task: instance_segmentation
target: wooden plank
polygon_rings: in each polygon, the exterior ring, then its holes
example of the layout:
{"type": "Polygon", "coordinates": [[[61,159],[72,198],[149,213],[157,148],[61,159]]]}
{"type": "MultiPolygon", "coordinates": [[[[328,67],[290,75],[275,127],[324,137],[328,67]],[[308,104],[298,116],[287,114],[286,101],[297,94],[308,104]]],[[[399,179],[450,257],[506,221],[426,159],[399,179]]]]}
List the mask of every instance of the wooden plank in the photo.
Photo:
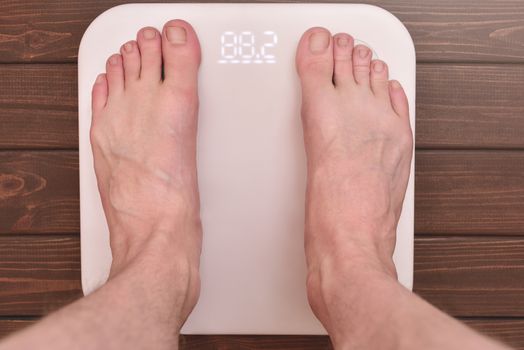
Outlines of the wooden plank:
{"type": "MultiPolygon", "coordinates": [[[[431,238],[418,236],[415,242],[415,292],[433,304],[454,316],[465,317],[481,317],[499,316],[524,317],[524,238],[471,237],[467,238],[431,238]]],[[[10,316],[14,315],[35,316],[43,315],[56,308],[67,303],[81,295],[80,284],[80,255],[78,235],[52,236],[0,236],[0,316],[10,316]]]]}
{"type": "Polygon", "coordinates": [[[0,157],[0,209],[2,216],[0,223],[0,233],[66,233],[79,231],[79,190],[78,167],[78,152],[34,152],[1,152],[0,157]]]}
{"type": "Polygon", "coordinates": [[[520,350],[524,349],[524,319],[465,319],[464,322],[478,331],[501,341],[511,346],[516,350],[520,350]]]}
{"type": "Polygon", "coordinates": [[[524,65],[461,65],[419,64],[417,68],[417,102],[416,145],[420,148],[524,148],[524,65]]]}
{"type": "Polygon", "coordinates": [[[224,349],[247,350],[269,349],[292,350],[324,350],[333,349],[328,336],[298,336],[254,335],[196,335],[186,336],[182,335],[180,341],[180,350],[201,350],[224,349]]]}
{"type": "Polygon", "coordinates": [[[418,151],[416,157],[415,185],[416,189],[415,198],[415,232],[422,234],[426,233],[439,234],[490,234],[499,235],[524,234],[524,151],[418,151]]]}
{"type": "Polygon", "coordinates": [[[417,238],[415,246],[415,258],[414,291],[434,305],[454,316],[524,316],[524,249],[524,238],[496,238],[492,237],[480,238],[466,238],[452,237],[430,238],[417,238]]]}
{"type": "Polygon", "coordinates": [[[78,148],[77,97],[77,80],[76,67],[72,65],[4,65],[0,67],[0,122],[0,148],[16,149],[25,148],[78,148]]]}
{"type": "MultiPolygon", "coordinates": [[[[521,95],[524,90],[524,65],[464,65],[448,64],[442,65],[418,64],[417,126],[417,147],[432,148],[524,148],[524,100],[521,95]]],[[[19,149],[36,148],[69,149],[78,147],[77,104],[77,80],[76,65],[46,65],[0,65],[0,130],[0,149],[19,149]]]]}
{"type": "MultiPolygon", "coordinates": [[[[281,336],[267,335],[263,336],[251,335],[240,336],[230,335],[182,335],[180,341],[180,349],[184,350],[199,349],[197,350],[228,349],[247,350],[270,349],[290,350],[294,349],[321,350],[330,349],[330,343],[328,338],[324,336],[281,336]]],[[[511,346],[516,350],[524,350],[524,319],[465,319],[464,322],[482,333],[500,340],[511,346]]],[[[9,319],[5,320],[0,320],[0,339],[6,336],[31,325],[37,322],[32,320],[22,320],[9,319]]]]}
{"type": "Polygon", "coordinates": [[[76,299],[81,296],[80,281],[80,247],[78,235],[70,235],[66,236],[47,236],[43,237],[25,236],[0,236],[0,288],[0,316],[23,315],[43,315],[76,299]]]}
{"type": "MultiPolygon", "coordinates": [[[[519,0],[446,0],[435,2],[408,0],[389,2],[382,0],[355,1],[381,6],[392,12],[402,20],[410,32],[415,42],[419,61],[517,62],[524,62],[524,3],[519,0]]],[[[126,2],[122,0],[102,0],[92,1],[72,0],[65,2],[58,0],[24,0],[0,2],[0,62],[71,62],[75,61],[81,36],[91,21],[106,9],[126,2]]],[[[146,0],[145,2],[167,2],[156,0],[146,0]]]]}

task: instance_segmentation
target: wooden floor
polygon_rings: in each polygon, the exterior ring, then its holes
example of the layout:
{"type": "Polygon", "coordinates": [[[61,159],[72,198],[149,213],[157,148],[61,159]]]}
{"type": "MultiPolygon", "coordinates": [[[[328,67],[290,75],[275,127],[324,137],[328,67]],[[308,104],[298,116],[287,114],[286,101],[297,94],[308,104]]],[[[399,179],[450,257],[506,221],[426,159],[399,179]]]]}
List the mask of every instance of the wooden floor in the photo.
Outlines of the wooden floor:
{"type": "MultiPolygon", "coordinates": [[[[407,26],[415,40],[418,58],[417,103],[415,291],[434,305],[488,334],[495,336],[520,349],[524,349],[524,1],[520,0],[374,0],[365,2],[381,6],[396,14],[407,26]]],[[[1,0],[0,5],[0,337],[29,324],[40,317],[80,296],[78,161],[76,56],[80,38],[90,21],[106,9],[123,2],[116,0],[1,0]]],[[[326,337],[303,337],[200,336],[182,338],[183,349],[324,349],[330,346],[326,337]]]]}

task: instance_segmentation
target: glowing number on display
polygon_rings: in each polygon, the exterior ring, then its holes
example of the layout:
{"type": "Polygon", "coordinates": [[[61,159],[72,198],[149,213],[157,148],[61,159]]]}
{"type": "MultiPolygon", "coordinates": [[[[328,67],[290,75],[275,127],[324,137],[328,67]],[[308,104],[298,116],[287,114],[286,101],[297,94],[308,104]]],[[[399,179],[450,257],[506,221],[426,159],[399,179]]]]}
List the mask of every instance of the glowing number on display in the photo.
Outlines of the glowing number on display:
{"type": "Polygon", "coordinates": [[[256,35],[250,31],[243,31],[238,34],[232,31],[226,31],[221,36],[221,58],[217,63],[276,63],[276,56],[270,52],[278,44],[278,38],[275,32],[271,31],[263,31],[263,44],[258,46],[256,43],[256,35]]]}
{"type": "Polygon", "coordinates": [[[242,59],[250,59],[254,57],[255,55],[255,37],[252,32],[247,31],[243,32],[239,35],[239,55],[240,55],[242,59]]]}
{"type": "Polygon", "coordinates": [[[261,48],[261,54],[265,59],[269,59],[271,60],[275,59],[275,55],[269,54],[265,50],[268,49],[275,47],[278,41],[278,38],[276,34],[272,31],[265,31],[264,34],[266,36],[270,36],[271,38],[271,42],[265,42],[261,48]]]}
{"type": "Polygon", "coordinates": [[[234,32],[226,32],[222,35],[221,40],[221,54],[223,58],[228,59],[234,59],[237,54],[237,37],[234,32]]]}

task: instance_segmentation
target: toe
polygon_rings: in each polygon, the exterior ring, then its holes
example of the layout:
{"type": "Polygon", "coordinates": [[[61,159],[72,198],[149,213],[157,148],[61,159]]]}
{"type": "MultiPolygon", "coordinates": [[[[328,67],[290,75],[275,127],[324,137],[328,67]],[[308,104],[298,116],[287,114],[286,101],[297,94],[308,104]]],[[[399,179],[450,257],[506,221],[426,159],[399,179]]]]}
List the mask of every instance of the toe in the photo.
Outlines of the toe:
{"type": "Polygon", "coordinates": [[[369,86],[370,74],[370,68],[371,58],[372,54],[370,49],[363,45],[357,45],[353,51],[353,72],[355,80],[359,85],[369,86]]]}
{"type": "Polygon", "coordinates": [[[333,40],[334,50],[334,76],[333,80],[337,86],[347,84],[354,84],[352,58],[352,54],[354,42],[353,38],[349,34],[341,33],[334,36],[333,40]]]}
{"type": "Polygon", "coordinates": [[[121,47],[121,53],[123,60],[125,83],[126,85],[138,80],[140,75],[140,65],[141,67],[140,58],[140,53],[136,41],[129,41],[121,47]]]}
{"type": "Polygon", "coordinates": [[[113,54],[115,55],[110,56],[106,63],[107,80],[108,82],[109,94],[112,95],[121,93],[124,89],[124,71],[122,61],[122,56],[118,54],[113,54]]]}
{"type": "Polygon", "coordinates": [[[164,83],[173,87],[187,88],[191,89],[196,87],[197,83],[197,75],[200,62],[200,48],[198,39],[196,33],[189,23],[181,20],[174,20],[166,23],[163,30],[162,37],[162,51],[164,66],[164,83]]]}
{"type": "Polygon", "coordinates": [[[160,82],[161,80],[162,61],[161,42],[161,37],[159,32],[155,28],[147,27],[140,30],[137,35],[137,40],[141,57],[141,64],[140,79],[145,81],[160,82]]]}
{"type": "Polygon", "coordinates": [[[97,117],[105,106],[107,102],[108,96],[108,86],[107,81],[106,74],[99,74],[94,84],[92,91],[92,108],[93,118],[97,117]]]}
{"type": "Polygon", "coordinates": [[[308,89],[314,87],[324,88],[327,86],[333,86],[333,57],[332,38],[330,33],[326,29],[316,27],[308,30],[304,33],[297,48],[296,61],[297,70],[301,80],[303,88],[308,89]]]}
{"type": "Polygon", "coordinates": [[[392,106],[395,111],[400,117],[404,118],[409,119],[409,107],[407,97],[402,87],[398,81],[393,80],[389,82],[389,92],[392,106]]]}
{"type": "Polygon", "coordinates": [[[371,74],[370,78],[371,82],[371,87],[375,95],[381,97],[388,98],[388,67],[386,63],[380,60],[373,60],[371,66],[371,74]]]}

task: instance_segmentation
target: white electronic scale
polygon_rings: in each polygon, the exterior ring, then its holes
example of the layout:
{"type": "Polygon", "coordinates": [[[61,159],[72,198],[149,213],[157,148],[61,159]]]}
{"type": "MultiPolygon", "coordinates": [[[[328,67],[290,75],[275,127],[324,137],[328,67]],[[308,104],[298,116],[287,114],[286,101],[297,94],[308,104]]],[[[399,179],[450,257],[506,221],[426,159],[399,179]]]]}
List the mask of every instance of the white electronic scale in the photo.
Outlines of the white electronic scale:
{"type": "MultiPolygon", "coordinates": [[[[401,22],[389,12],[374,6],[350,4],[318,4],[174,3],[170,4],[134,4],[118,6],[103,13],[89,26],[81,42],[79,54],[79,111],[82,287],[86,295],[106,282],[111,261],[107,227],[97,188],[89,139],[91,112],[91,89],[97,74],[104,72],[106,59],[124,43],[135,38],[140,27],[153,26],[160,30],[169,19],[185,19],[193,25],[200,40],[202,52],[199,87],[200,104],[198,146],[198,166],[204,241],[201,262],[201,294],[198,304],[182,330],[186,334],[326,334],[308,306],[305,286],[306,274],[303,239],[306,170],[300,114],[300,89],[295,67],[295,51],[302,33],[312,26],[323,26],[333,33],[346,32],[373,49],[374,55],[388,62],[392,79],[397,79],[405,88],[410,104],[411,126],[415,127],[415,79],[416,63],[414,45],[408,32],[401,22]]],[[[412,170],[398,231],[398,238],[394,257],[400,281],[408,288],[412,287],[413,265],[414,189],[412,170]]]]}

